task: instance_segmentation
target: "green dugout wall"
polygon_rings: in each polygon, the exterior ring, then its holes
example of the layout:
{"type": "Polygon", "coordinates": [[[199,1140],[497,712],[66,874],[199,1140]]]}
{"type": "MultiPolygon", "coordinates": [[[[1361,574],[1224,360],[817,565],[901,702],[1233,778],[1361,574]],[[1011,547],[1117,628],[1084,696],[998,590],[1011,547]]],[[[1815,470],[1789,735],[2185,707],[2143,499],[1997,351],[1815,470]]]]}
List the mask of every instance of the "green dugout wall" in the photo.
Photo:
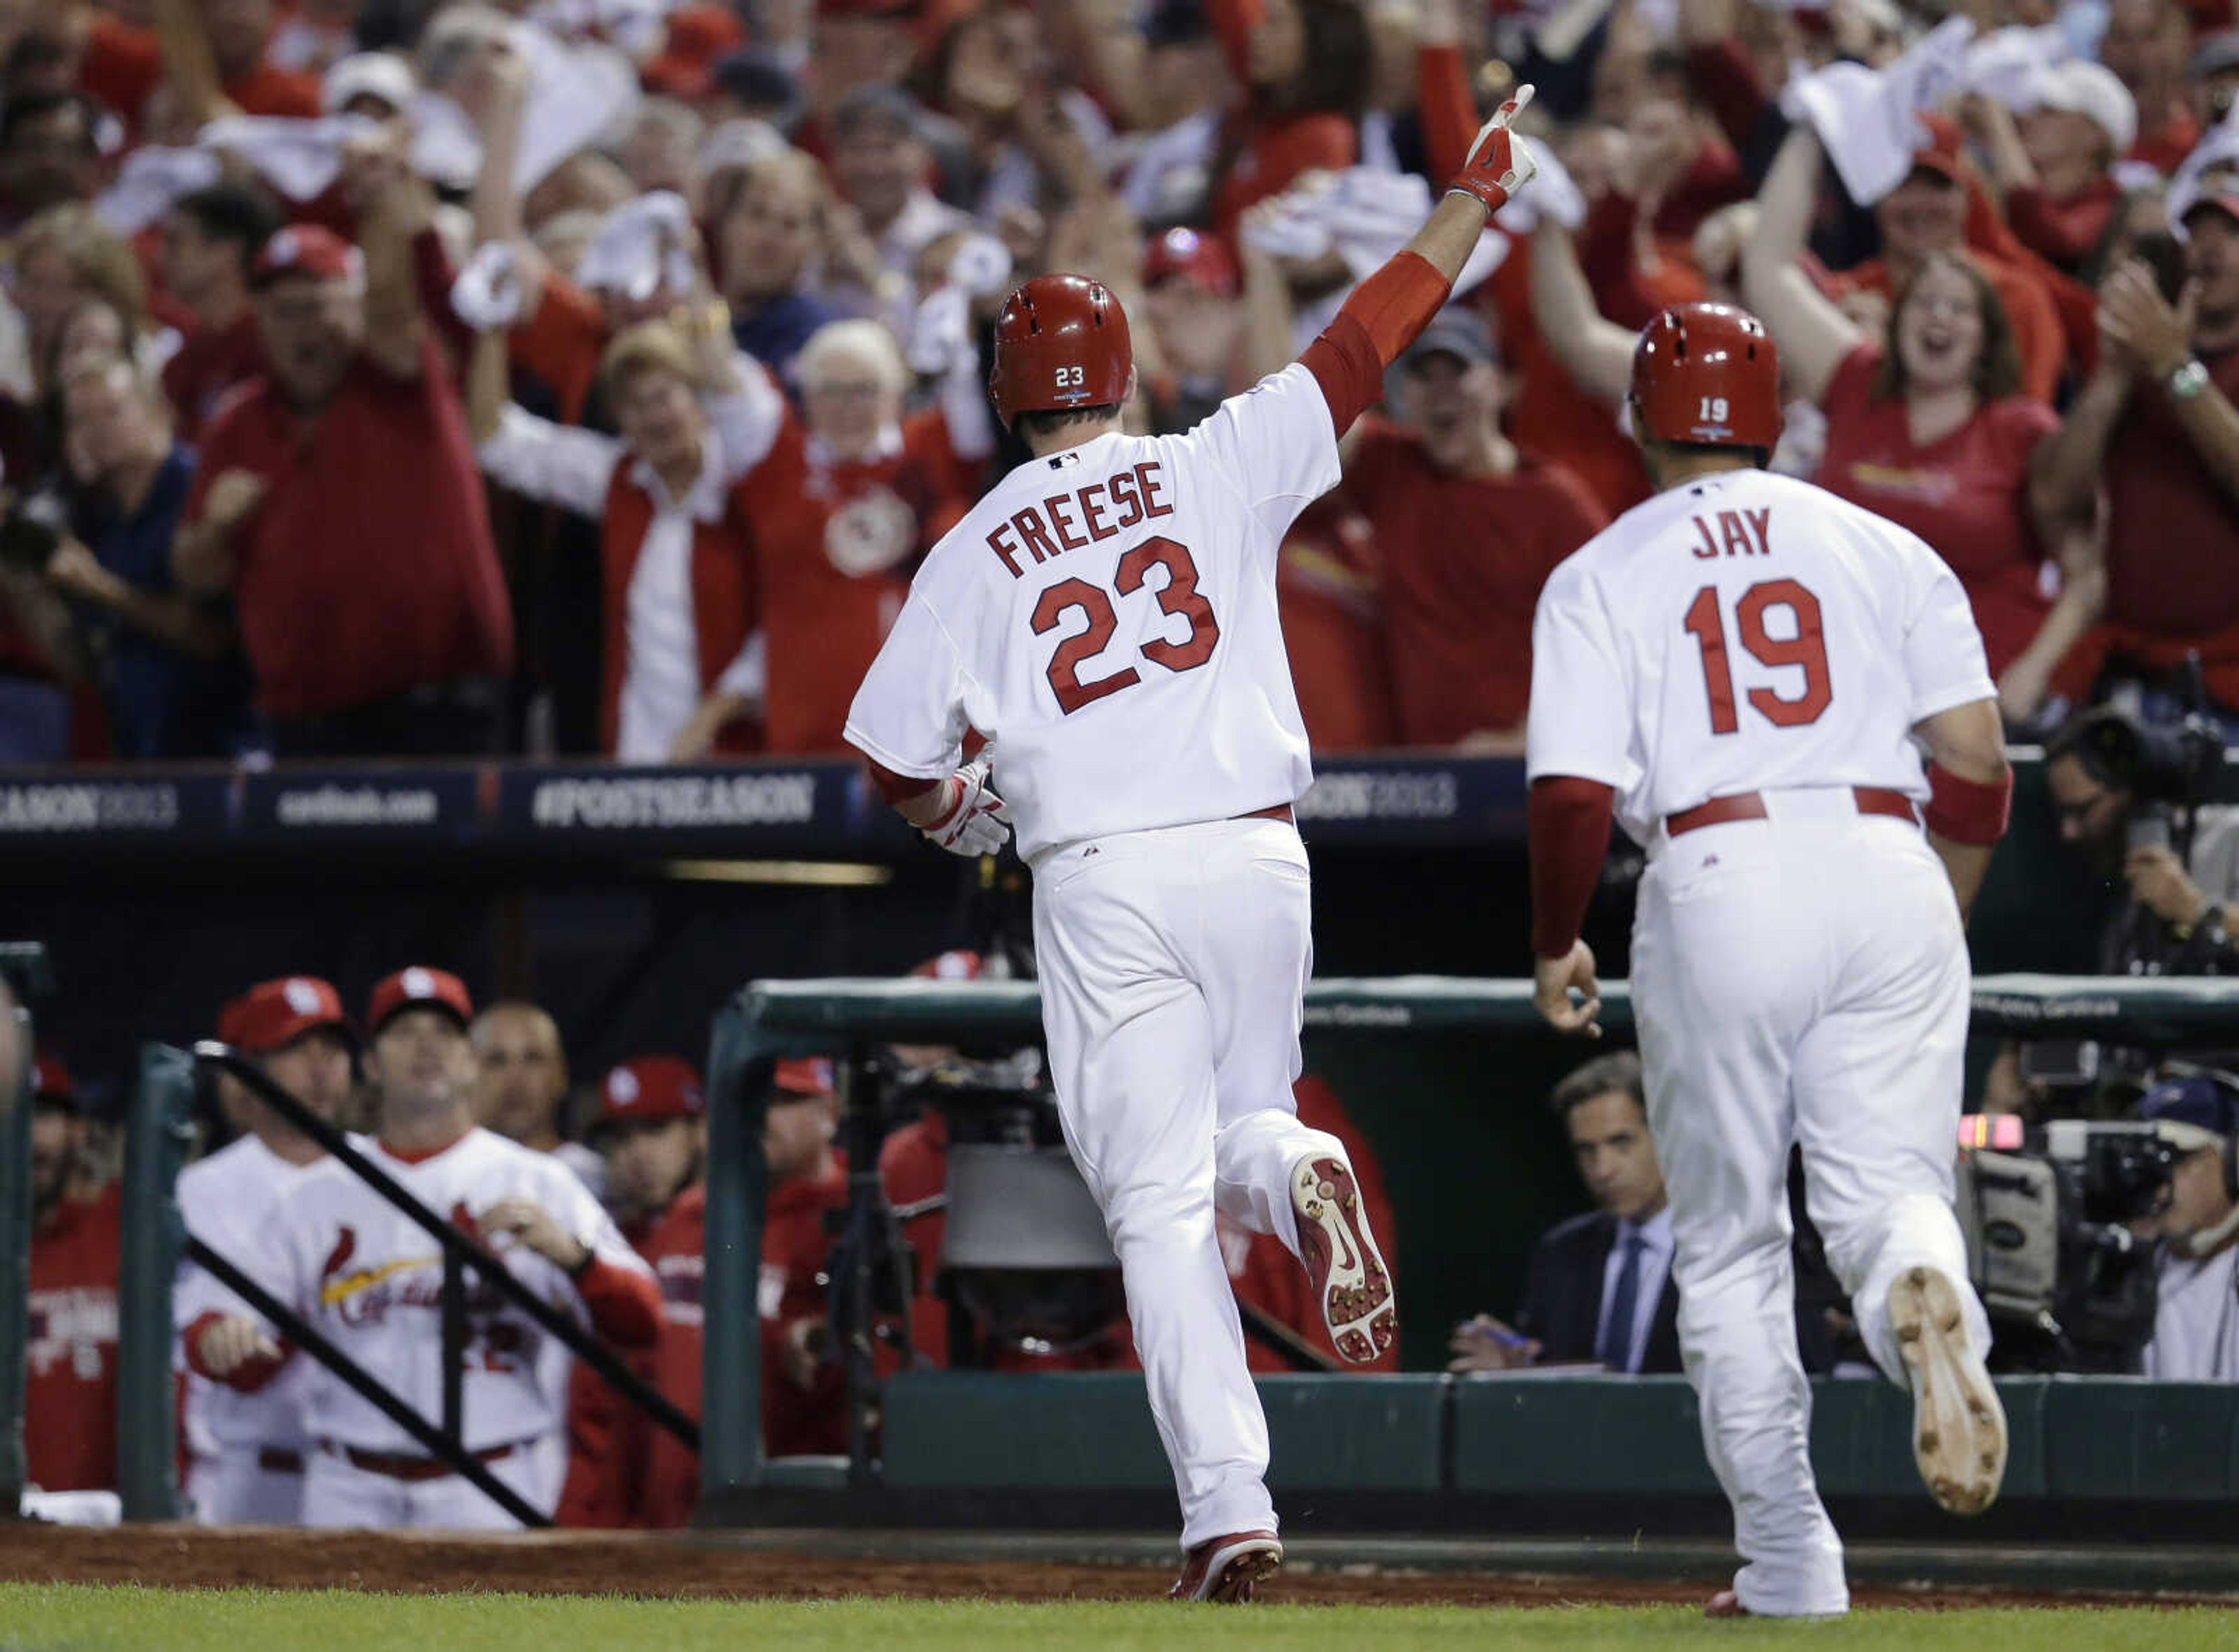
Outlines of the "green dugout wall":
{"type": "MultiPolygon", "coordinates": [[[[1711,1489],[1684,1384],[1632,1379],[1476,1383],[1438,1377],[1452,1319],[1481,1307],[1506,1310],[1531,1240],[1549,1222],[1585,1203],[1543,1098],[1554,1077],[1590,1053],[1540,1026],[1523,981],[1408,978],[1316,981],[1307,993],[1307,1065],[1332,1080],[1381,1158],[1399,1217],[1398,1264],[1410,1377],[1280,1378],[1265,1383],[1280,1459],[1286,1429],[1302,1443],[1290,1486],[1354,1485],[1372,1462],[1391,1492],[1504,1499],[1527,1492],[1696,1497],[1711,1489]]],[[[759,1338],[751,1313],[763,1197],[760,1117],[769,1065],[783,1054],[844,1054],[877,1044],[1036,1036],[1040,1000],[1033,984],[829,980],[755,983],[718,1016],[708,1069],[711,1101],[705,1392],[728,1397],[703,1420],[703,1514],[735,1518],[771,1481],[759,1454],[759,1338]]],[[[911,1376],[887,1385],[884,1466],[889,1489],[1165,1486],[1136,1378],[1003,1378],[959,1373],[911,1376]]],[[[2114,1381],[2016,1389],[2016,1497],[2170,1496],[2209,1520],[2213,1501],[2239,1494],[2233,1392],[2114,1381]]],[[[2227,1040],[2239,1023],[2239,982],[2009,976],[1977,980],[1975,1035],[2116,1037],[2143,1045],[2227,1040]]],[[[1866,1496],[1911,1496],[1899,1396],[1872,1383],[1825,1387],[1816,1439],[1831,1484],[1866,1496]]],[[[1620,1041],[1631,1026],[1622,982],[1606,985],[1604,1018],[1620,1041]]]]}

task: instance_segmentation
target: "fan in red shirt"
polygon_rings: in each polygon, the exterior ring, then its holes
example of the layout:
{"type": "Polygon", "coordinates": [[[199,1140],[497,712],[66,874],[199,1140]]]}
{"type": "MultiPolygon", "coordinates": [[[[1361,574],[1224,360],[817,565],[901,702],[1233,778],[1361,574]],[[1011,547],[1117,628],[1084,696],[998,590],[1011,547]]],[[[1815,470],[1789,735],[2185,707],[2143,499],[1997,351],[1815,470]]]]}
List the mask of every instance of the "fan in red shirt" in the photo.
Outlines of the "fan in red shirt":
{"type": "Polygon", "coordinates": [[[1460,745],[1477,751],[1521,753],[1530,685],[1531,619],[1540,587],[1558,564],[1606,524],[1608,519],[1581,483],[1563,468],[1524,453],[1500,431],[1506,384],[1484,322],[1467,309],[1452,307],[1432,321],[1401,363],[1407,424],[1365,423],[1345,467],[1344,494],[1373,527],[1381,567],[1381,595],[1398,740],[1405,745],[1460,745]]]}
{"type": "Polygon", "coordinates": [[[797,362],[806,419],[789,421],[772,451],[741,483],[740,495],[752,535],[767,673],[762,692],[763,749],[774,755],[839,752],[847,707],[906,597],[909,579],[925,552],[968,508],[993,434],[981,401],[969,412],[980,428],[959,428],[960,412],[949,403],[904,415],[900,405],[907,372],[891,336],[876,322],[857,320],[830,323],[813,335],[797,362]]]}
{"type": "Polygon", "coordinates": [[[2185,273],[2195,298],[2189,317],[2172,306],[2145,265],[2134,261],[2119,267],[2101,283],[2101,364],[2070,408],[2048,468],[2070,509],[2090,510],[2103,483],[2106,506],[2107,623],[2095,634],[2079,678],[2087,680],[2103,662],[2150,679],[2176,671],[2192,652],[2200,654],[2209,693],[2225,708],[2239,707],[2239,194],[2202,197],[2185,215],[2185,273]]]}
{"type": "Polygon", "coordinates": [[[365,260],[325,229],[299,225],[277,232],[254,263],[251,283],[269,374],[223,406],[210,424],[173,561],[183,588],[232,595],[277,755],[472,755],[493,750],[502,730],[502,680],[512,668],[513,626],[461,401],[417,305],[410,242],[427,229],[424,187],[404,178],[394,155],[381,157],[395,171],[371,195],[365,260]]]}
{"type": "Polygon", "coordinates": [[[42,1052],[35,1068],[31,1153],[32,1221],[25,1441],[29,1481],[46,1491],[110,1489],[116,1484],[116,1417],[118,1338],[119,1189],[95,1184],[86,1158],[86,1124],[77,1111],[72,1081],[58,1059],[42,1052]]]}
{"type": "Polygon", "coordinates": [[[2003,197],[2003,213],[2019,242],[2058,270],[2071,275],[2084,274],[2101,248],[2125,194],[2110,172],[2135,139],[2138,117],[2130,94],[2109,70],[2085,60],[2071,60],[2045,69],[2037,82],[2037,105],[2016,117],[1988,97],[1970,97],[1961,106],[1988,154],[1991,171],[2003,197]]]}
{"type": "Polygon", "coordinates": [[[220,400],[234,388],[262,375],[264,361],[249,287],[252,262],[281,224],[263,195],[237,182],[222,182],[182,197],[163,222],[161,262],[163,289],[194,323],[162,372],[162,385],[175,413],[179,439],[193,443],[220,400]]]}
{"type": "Polygon", "coordinates": [[[156,29],[137,28],[105,11],[91,11],[81,79],[82,89],[124,116],[136,128],[147,116],[150,96],[169,78],[187,120],[196,125],[228,110],[255,116],[312,119],[322,113],[317,78],[278,69],[267,59],[278,15],[273,0],[155,0],[156,29]]]}
{"type": "Polygon", "coordinates": [[[1356,118],[1365,83],[1371,43],[1360,8],[1348,0],[1212,0],[1207,10],[1238,82],[1248,90],[1246,104],[1230,115],[1220,135],[1209,214],[1213,232],[1232,244],[1244,211],[1257,202],[1280,194],[1308,169],[1340,169],[1354,164],[1359,152],[1356,118]]]}
{"type": "Polygon", "coordinates": [[[2024,393],[2009,319],[1992,285],[1971,259],[1956,251],[1929,252],[1917,260],[1897,294],[1885,342],[1873,339],[1818,291],[1798,260],[1820,157],[1817,142],[1801,127],[1791,132],[1764,184],[1760,229],[1744,253],[1746,300],[1774,336],[1792,390],[1825,410],[1827,441],[1816,481],[1918,534],[1950,563],[1968,591],[2008,720],[2025,722],[2039,710],[2060,663],[2096,615],[2105,583],[2088,512],[2061,512],[2050,469],[2057,416],[2045,402],[2024,393]],[[2055,601],[2042,579],[2048,554],[2058,556],[2063,585],[2055,601]]]}
{"type": "Polygon", "coordinates": [[[2111,0],[2099,48],[2100,61],[2118,77],[2136,102],[2137,136],[2126,158],[2146,163],[2164,173],[2173,173],[2200,140],[2202,126],[2183,98],[2183,76],[2191,43],[2190,21],[2178,0],[2111,0]]]}
{"type": "MultiPolygon", "coordinates": [[[[2046,282],[2035,270],[1970,242],[1970,195],[1967,168],[1957,154],[1956,134],[1944,131],[1935,146],[1917,150],[1910,175],[1872,207],[1882,244],[1882,254],[1830,278],[1835,297],[1864,292],[1891,300],[1931,252],[1965,253],[1995,288],[2013,334],[2025,390],[2042,400],[2051,399],[2069,354],[2060,315],[2046,282]]],[[[1821,149],[1808,125],[1792,128],[1784,147],[1809,150],[1810,193],[1799,200],[1783,200],[1782,211],[1809,220],[1816,207],[1821,149]]],[[[1771,229],[1771,202],[1763,191],[1758,197],[1771,229]]]]}
{"type": "MultiPolygon", "coordinates": [[[[1605,397],[1593,383],[1577,375],[1558,352],[1565,336],[1536,321],[1541,307],[1539,257],[1514,248],[1491,275],[1480,306],[1497,316],[1511,382],[1509,428],[1530,433],[1532,450],[1558,462],[1583,483],[1605,513],[1612,516],[1647,496],[1647,480],[1636,447],[1621,428],[1613,409],[1624,389],[1605,397]]],[[[1462,165],[1478,123],[1466,67],[1452,29],[1433,30],[1428,8],[1418,56],[1418,103],[1431,176],[1449,177],[1462,165]]],[[[1581,275],[1578,283],[1584,307],[1576,319],[1582,332],[1589,330],[1593,302],[1581,275]]],[[[1630,382],[1631,338],[1624,344],[1622,386],[1630,382]]],[[[1562,249],[1572,274],[1579,269],[1565,234],[1562,249]]],[[[1545,224],[1530,237],[1535,249],[1549,230],[1545,224]]]]}

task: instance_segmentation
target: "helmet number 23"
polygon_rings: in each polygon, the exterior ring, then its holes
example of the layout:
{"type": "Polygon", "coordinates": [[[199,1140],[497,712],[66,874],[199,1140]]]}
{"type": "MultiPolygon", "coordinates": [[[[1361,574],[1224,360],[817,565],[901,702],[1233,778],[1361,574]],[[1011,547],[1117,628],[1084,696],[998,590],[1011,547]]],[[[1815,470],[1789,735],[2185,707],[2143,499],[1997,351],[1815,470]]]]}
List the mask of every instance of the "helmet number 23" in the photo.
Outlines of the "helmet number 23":
{"type": "MultiPolygon", "coordinates": [[[[1764,667],[1802,670],[1801,693],[1785,696],[1769,686],[1749,688],[1746,697],[1751,707],[1776,726],[1792,727],[1816,723],[1831,702],[1832,690],[1819,600],[1793,578],[1762,581],[1749,587],[1734,605],[1735,628],[1744,649],[1764,667]],[[1791,634],[1776,636],[1767,626],[1767,614],[1776,608],[1787,610],[1792,620],[1781,628],[1791,634]]],[[[1707,585],[1699,590],[1685,612],[1684,628],[1694,637],[1701,655],[1712,733],[1722,735],[1737,733],[1739,719],[1718,589],[1707,585]]]]}
{"type": "MultiPolygon", "coordinates": [[[[1031,617],[1032,631],[1040,637],[1059,627],[1069,612],[1078,611],[1086,621],[1084,629],[1065,639],[1057,648],[1046,673],[1062,712],[1068,715],[1097,700],[1139,683],[1141,674],[1132,664],[1113,673],[1084,684],[1079,668],[1106,647],[1118,626],[1112,597],[1100,587],[1075,577],[1053,585],[1042,593],[1031,617]]],[[[1209,601],[1197,590],[1198,571],[1189,549],[1174,541],[1158,535],[1129,550],[1119,561],[1113,584],[1122,598],[1141,591],[1150,568],[1163,567],[1167,580],[1155,594],[1163,614],[1186,617],[1190,627],[1186,638],[1178,643],[1159,636],[1141,644],[1140,656],[1174,673],[1188,671],[1206,663],[1219,637],[1219,627],[1209,601]]]]}

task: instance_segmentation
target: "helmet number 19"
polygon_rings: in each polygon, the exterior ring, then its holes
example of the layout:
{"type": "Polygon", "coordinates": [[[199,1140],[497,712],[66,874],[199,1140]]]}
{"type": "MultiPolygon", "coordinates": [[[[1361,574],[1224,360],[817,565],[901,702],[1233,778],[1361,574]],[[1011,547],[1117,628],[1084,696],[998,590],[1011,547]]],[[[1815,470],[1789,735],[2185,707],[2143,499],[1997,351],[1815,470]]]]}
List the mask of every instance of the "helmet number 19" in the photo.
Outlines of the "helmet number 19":
{"type": "MultiPolygon", "coordinates": [[[[1046,672],[1062,713],[1068,715],[1100,699],[1139,684],[1141,675],[1133,665],[1085,684],[1079,675],[1080,667],[1107,647],[1118,626],[1113,599],[1099,586],[1074,577],[1053,585],[1042,593],[1030,619],[1037,637],[1058,628],[1068,612],[1078,611],[1086,622],[1082,629],[1060,641],[1046,672]]],[[[1139,592],[1152,567],[1163,567],[1167,580],[1155,593],[1162,614],[1188,619],[1189,633],[1179,642],[1156,636],[1140,645],[1140,657],[1175,673],[1194,669],[1210,659],[1220,633],[1211,603],[1197,590],[1198,571],[1189,549],[1172,539],[1154,535],[1120,557],[1113,583],[1122,598],[1139,592]]]]}

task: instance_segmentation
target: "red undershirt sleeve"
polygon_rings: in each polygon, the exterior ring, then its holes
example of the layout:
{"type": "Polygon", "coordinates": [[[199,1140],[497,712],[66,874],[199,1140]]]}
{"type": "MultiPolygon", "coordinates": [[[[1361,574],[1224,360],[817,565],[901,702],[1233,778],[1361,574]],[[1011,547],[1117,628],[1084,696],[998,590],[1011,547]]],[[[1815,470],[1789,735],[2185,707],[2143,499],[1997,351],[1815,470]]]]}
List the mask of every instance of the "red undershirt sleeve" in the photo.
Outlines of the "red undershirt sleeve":
{"type": "Polygon", "coordinates": [[[595,1330],[606,1340],[621,1347],[649,1347],[659,1335],[661,1302],[658,1284],[647,1274],[595,1257],[574,1283],[595,1330]]]}
{"type": "Polygon", "coordinates": [[[1531,782],[1527,806],[1533,951],[1538,958],[1564,958],[1577,939],[1606,855],[1614,816],[1613,789],[1606,784],[1572,776],[1548,774],[1531,782]]]}
{"type": "Polygon", "coordinates": [[[903,775],[867,759],[873,782],[884,801],[894,806],[925,795],[940,785],[941,781],[903,775]]]}
{"type": "Polygon", "coordinates": [[[1341,438],[1361,412],[1381,397],[1383,375],[1418,335],[1451,294],[1451,282],[1421,255],[1404,249],[1362,282],[1347,298],[1338,315],[1300,357],[1325,393],[1337,435],[1341,438]]]}

